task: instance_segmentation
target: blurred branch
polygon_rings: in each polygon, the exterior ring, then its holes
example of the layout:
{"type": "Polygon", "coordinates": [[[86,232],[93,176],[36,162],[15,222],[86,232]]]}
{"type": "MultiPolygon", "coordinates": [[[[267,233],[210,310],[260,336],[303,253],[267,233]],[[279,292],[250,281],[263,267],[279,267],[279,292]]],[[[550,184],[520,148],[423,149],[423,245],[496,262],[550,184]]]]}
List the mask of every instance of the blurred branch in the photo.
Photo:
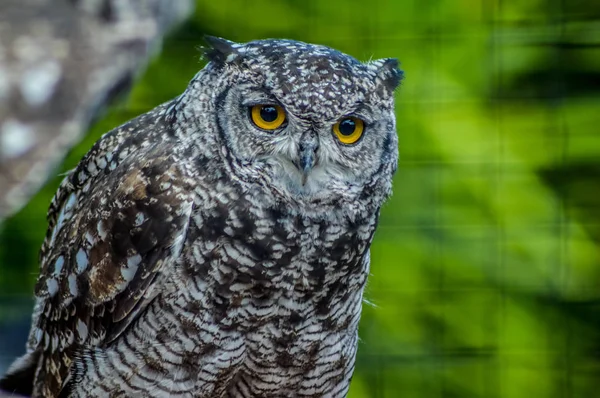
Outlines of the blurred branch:
{"type": "Polygon", "coordinates": [[[1,0],[0,5],[0,222],[26,204],[28,200],[46,180],[66,153],[80,138],[99,111],[119,93],[129,88],[135,76],[170,26],[188,16],[192,9],[192,0],[1,0]]]}

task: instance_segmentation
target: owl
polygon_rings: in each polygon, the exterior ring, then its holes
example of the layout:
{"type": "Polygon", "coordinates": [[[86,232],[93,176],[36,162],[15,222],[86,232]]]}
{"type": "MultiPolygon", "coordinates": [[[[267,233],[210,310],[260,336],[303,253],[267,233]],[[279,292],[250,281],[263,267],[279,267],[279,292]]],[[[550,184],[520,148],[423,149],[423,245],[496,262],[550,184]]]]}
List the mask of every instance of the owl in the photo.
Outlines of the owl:
{"type": "Polygon", "coordinates": [[[346,397],[356,357],[362,297],[369,270],[369,251],[382,205],[391,192],[392,177],[397,167],[398,150],[393,95],[403,76],[395,59],[381,59],[364,63],[331,48],[289,40],[265,39],[242,44],[209,36],[205,56],[209,61],[178,97],[104,135],[64,179],[50,206],[48,231],[41,250],[41,267],[26,354],[16,360],[0,383],[2,389],[35,397],[346,397]]]}

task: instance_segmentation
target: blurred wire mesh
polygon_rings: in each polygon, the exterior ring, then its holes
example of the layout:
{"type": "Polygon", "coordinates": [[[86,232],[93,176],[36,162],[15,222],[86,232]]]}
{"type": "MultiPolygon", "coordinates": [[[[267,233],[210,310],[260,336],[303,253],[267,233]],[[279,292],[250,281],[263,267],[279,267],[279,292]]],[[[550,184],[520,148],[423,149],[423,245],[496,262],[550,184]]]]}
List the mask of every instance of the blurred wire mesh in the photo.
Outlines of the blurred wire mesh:
{"type": "MultiPolygon", "coordinates": [[[[268,37],[284,37],[329,45],[363,59],[398,56],[407,75],[396,99],[401,158],[392,200],[384,207],[372,251],[372,271],[363,314],[357,368],[350,393],[350,398],[415,397],[593,397],[600,384],[600,3],[562,0],[481,1],[304,1],[231,0],[227,2],[198,1],[195,15],[166,41],[161,55],[153,62],[126,102],[114,106],[64,162],[63,170],[71,168],[103,132],[179,94],[202,64],[195,49],[205,33],[242,41],[268,37]]],[[[20,351],[31,305],[30,298],[37,272],[37,252],[45,232],[44,212],[59,181],[57,176],[20,213],[6,223],[0,241],[0,370],[20,351]]]]}

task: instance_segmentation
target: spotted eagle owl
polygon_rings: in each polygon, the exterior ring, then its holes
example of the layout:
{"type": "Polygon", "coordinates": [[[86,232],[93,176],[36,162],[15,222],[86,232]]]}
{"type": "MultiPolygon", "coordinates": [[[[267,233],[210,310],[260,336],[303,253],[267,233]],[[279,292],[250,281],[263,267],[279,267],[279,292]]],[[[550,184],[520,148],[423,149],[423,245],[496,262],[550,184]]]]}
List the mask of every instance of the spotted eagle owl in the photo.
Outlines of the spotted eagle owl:
{"type": "Polygon", "coordinates": [[[383,201],[389,196],[398,156],[393,97],[402,75],[395,58],[363,62],[327,47],[288,40],[263,40],[240,44],[211,36],[207,51],[208,65],[197,74],[182,95],[104,135],[62,183],[50,206],[48,233],[41,249],[41,271],[36,287],[36,300],[26,354],[14,363],[0,385],[5,390],[41,397],[344,397],[348,391],[355,361],[362,296],[369,271],[369,251],[383,201]]]}

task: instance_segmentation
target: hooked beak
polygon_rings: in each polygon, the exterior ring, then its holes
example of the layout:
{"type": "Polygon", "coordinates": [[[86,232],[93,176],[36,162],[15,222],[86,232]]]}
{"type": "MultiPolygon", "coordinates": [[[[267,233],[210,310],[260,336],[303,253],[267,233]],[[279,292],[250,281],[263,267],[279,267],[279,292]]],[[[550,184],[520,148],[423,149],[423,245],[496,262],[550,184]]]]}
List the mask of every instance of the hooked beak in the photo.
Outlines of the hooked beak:
{"type": "Polygon", "coordinates": [[[319,142],[316,133],[311,130],[307,130],[301,136],[298,148],[300,169],[302,173],[302,185],[306,185],[307,178],[309,173],[315,165],[317,157],[316,153],[319,146],[319,142]]]}

